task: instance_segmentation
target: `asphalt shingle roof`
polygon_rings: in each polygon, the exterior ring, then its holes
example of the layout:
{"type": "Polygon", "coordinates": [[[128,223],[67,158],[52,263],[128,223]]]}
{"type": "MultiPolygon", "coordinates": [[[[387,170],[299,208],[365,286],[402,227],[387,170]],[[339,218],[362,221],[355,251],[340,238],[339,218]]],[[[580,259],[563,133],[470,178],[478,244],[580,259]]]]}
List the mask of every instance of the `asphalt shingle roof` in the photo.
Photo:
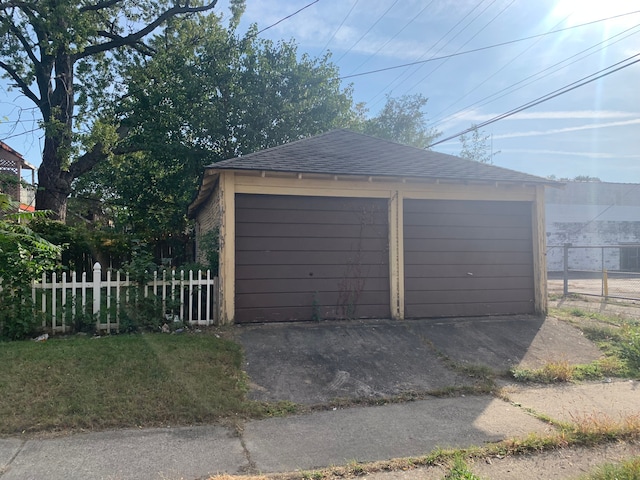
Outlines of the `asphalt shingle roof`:
{"type": "Polygon", "coordinates": [[[555,183],[547,179],[491,165],[468,160],[446,154],[403,145],[347,130],[334,130],[329,132],[232,159],[221,161],[206,167],[217,170],[257,170],[262,171],[370,176],[427,178],[466,181],[490,181],[547,184],[555,183]]]}

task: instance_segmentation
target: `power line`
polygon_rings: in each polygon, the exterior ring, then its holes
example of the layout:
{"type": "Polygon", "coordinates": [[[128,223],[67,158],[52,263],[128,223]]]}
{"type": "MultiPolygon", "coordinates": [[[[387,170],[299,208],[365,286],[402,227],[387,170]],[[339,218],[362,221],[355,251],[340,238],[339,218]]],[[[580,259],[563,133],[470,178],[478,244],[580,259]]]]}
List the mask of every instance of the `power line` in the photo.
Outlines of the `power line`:
{"type": "Polygon", "coordinates": [[[0,141],[4,141],[5,140],[23,135],[27,135],[26,134],[35,132],[40,130],[40,128],[34,128],[34,129],[23,131],[23,132],[7,136],[1,139],[0,141]]]}
{"type": "Polygon", "coordinates": [[[327,48],[330,43],[335,37],[351,14],[358,3],[359,0],[355,0],[349,11],[333,34],[326,43],[324,47],[322,48],[321,52],[324,52],[327,48]]]}
{"type": "MultiPolygon", "coordinates": [[[[483,26],[472,36],[464,43],[459,47],[457,51],[458,51],[468,44],[482,32],[490,25],[516,1],[513,0],[501,10],[483,26]]],[[[434,73],[446,63],[451,59],[446,59],[432,70],[426,75],[417,82],[411,87],[404,92],[408,92],[412,90],[417,86],[423,82],[430,76],[434,73]]]]}
{"type": "Polygon", "coordinates": [[[319,2],[321,0],[314,0],[314,1],[304,6],[298,10],[287,16],[279,20],[273,24],[266,27],[258,31],[254,36],[256,36],[276,26],[286,20],[296,15],[306,9],[319,2]]]}
{"type": "MultiPolygon", "coordinates": [[[[457,22],[426,51],[419,57],[419,60],[424,57],[446,38],[453,31],[469,17],[485,0],[481,0],[457,22]]],[[[395,79],[390,82],[381,90],[367,102],[369,104],[383,92],[389,88],[403,76],[405,72],[401,72],[395,79]]],[[[461,29],[452,39],[450,39],[433,54],[434,55],[441,51],[454,39],[468,28],[473,21],[473,20],[461,29]]],[[[405,77],[408,79],[414,72],[405,77]]],[[[374,104],[374,105],[380,102],[379,101],[374,104]]]]}
{"type": "Polygon", "coordinates": [[[378,18],[360,38],[346,51],[342,54],[340,58],[335,62],[338,63],[359,43],[388,13],[398,2],[400,0],[395,0],[387,10],[378,18]]]}
{"type": "Polygon", "coordinates": [[[412,23],[428,8],[433,4],[435,0],[432,0],[426,5],[397,32],[381,46],[372,54],[353,70],[354,73],[364,65],[372,58],[376,55],[387,45],[392,41],[401,33],[412,23]]]}
{"type": "Polygon", "coordinates": [[[412,62],[355,74],[339,77],[340,80],[372,74],[411,66],[454,57],[496,48],[521,42],[528,40],[553,34],[598,23],[617,18],[634,14],[640,13],[640,9],[636,11],[630,12],[586,23],[531,36],[521,38],[466,51],[438,57],[433,57],[429,59],[412,62]]]}
{"type": "MultiPolygon", "coordinates": [[[[531,49],[536,45],[543,39],[539,38],[535,42],[528,46],[500,68],[495,72],[479,84],[459,98],[437,113],[431,118],[431,123],[435,123],[435,119],[439,118],[442,114],[461,101],[479,88],[501,72],[510,65],[516,60],[520,58],[524,53],[531,49]]],[[[570,15],[561,20],[555,25],[551,28],[555,28],[564,22],[570,15]]]]}
{"type": "Polygon", "coordinates": [[[480,107],[488,104],[509,94],[519,90],[551,75],[607,48],[629,37],[638,33],[637,29],[640,29],[640,25],[636,25],[585,49],[540,71],[528,76],[523,79],[477,101],[464,107],[436,122],[435,119],[442,111],[431,120],[428,125],[430,127],[448,120],[452,120],[457,118],[470,108],[476,106],[480,107]],[[637,30],[613,42],[607,44],[598,49],[571,62],[558,69],[552,71],[544,75],[540,75],[578,56],[610,41],[611,40],[633,30],[637,30]],[[514,88],[521,84],[520,88],[514,88]],[[529,79],[534,79],[528,82],[529,79]],[[536,79],[533,78],[540,76],[536,79]]]}
{"type": "Polygon", "coordinates": [[[580,79],[565,86],[502,114],[496,116],[486,121],[440,140],[429,145],[428,148],[435,146],[491,124],[520,112],[528,109],[576,89],[628,67],[640,62],[640,58],[624,65],[617,66],[640,56],[640,52],[612,65],[580,79]],[[619,66],[612,70],[609,69],[619,66]]]}

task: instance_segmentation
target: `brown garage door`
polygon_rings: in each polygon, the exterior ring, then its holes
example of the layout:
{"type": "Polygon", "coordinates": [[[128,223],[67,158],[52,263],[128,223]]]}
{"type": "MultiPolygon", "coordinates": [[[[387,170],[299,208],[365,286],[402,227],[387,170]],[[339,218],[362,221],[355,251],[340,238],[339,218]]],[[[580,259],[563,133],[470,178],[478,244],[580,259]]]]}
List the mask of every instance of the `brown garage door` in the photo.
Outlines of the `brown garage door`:
{"type": "Polygon", "coordinates": [[[527,313],[534,313],[534,295],[531,204],[526,202],[462,201],[438,200],[408,200],[404,201],[405,314],[407,318],[527,313]]]}
{"type": "Polygon", "coordinates": [[[364,199],[325,197],[260,195],[238,194],[236,198],[236,321],[240,323],[255,322],[307,320],[337,318],[389,317],[388,242],[388,203],[386,199],[364,199]]]}

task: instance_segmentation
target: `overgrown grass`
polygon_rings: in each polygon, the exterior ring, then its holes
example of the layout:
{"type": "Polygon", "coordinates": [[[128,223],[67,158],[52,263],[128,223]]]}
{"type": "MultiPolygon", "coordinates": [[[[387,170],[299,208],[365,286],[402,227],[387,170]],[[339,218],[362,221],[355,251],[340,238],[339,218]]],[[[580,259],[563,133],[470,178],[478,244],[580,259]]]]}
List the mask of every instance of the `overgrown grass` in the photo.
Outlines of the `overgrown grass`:
{"type": "Polygon", "coordinates": [[[579,326],[581,320],[587,319],[596,321],[614,326],[620,326],[626,324],[634,326],[640,325],[640,320],[633,318],[626,317],[625,315],[617,313],[603,313],[595,311],[590,311],[575,307],[569,308],[551,308],[549,311],[549,315],[561,319],[570,321],[579,326]]]}
{"type": "Polygon", "coordinates": [[[574,365],[565,360],[548,362],[542,367],[538,369],[514,368],[510,371],[512,378],[520,382],[531,382],[547,384],[601,379],[607,377],[623,377],[628,376],[629,370],[623,361],[613,356],[599,359],[591,363],[574,365]]]}
{"type": "Polygon", "coordinates": [[[247,416],[268,414],[262,405],[246,400],[247,382],[241,367],[242,355],[238,345],[210,334],[185,334],[181,335],[145,334],[141,335],[124,335],[94,339],[86,337],[58,338],[39,343],[31,341],[0,343],[0,419],[0,434],[23,432],[192,424],[211,422],[230,416],[247,416]]]}
{"type": "Polygon", "coordinates": [[[598,468],[593,472],[579,477],[579,480],[636,480],[640,479],[640,457],[637,457],[618,464],[607,464],[598,468]]]}
{"type": "Polygon", "coordinates": [[[480,477],[477,476],[470,471],[464,458],[460,455],[456,455],[453,460],[453,464],[449,472],[445,476],[443,480],[480,480],[480,477]]]}
{"type": "Polygon", "coordinates": [[[541,368],[537,369],[527,369],[515,368],[510,371],[512,377],[516,380],[523,382],[552,383],[592,380],[608,377],[640,378],[640,324],[637,320],[618,315],[606,315],[596,312],[589,312],[575,308],[570,309],[553,309],[552,314],[556,317],[570,322],[577,327],[581,329],[586,337],[597,345],[605,357],[589,364],[573,365],[564,360],[550,361],[541,368]],[[584,318],[597,321],[584,324],[584,318]]]}

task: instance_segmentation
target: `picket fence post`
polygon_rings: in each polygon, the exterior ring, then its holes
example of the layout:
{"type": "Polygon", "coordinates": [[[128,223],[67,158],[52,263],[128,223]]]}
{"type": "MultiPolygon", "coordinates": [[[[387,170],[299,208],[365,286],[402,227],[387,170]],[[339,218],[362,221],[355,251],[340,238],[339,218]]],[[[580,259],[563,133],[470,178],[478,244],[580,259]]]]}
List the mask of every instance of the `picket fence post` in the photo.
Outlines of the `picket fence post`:
{"type": "Polygon", "coordinates": [[[101,294],[101,266],[99,262],[95,262],[93,269],[93,314],[96,319],[96,331],[99,332],[100,330],[100,316],[101,294]]]}

